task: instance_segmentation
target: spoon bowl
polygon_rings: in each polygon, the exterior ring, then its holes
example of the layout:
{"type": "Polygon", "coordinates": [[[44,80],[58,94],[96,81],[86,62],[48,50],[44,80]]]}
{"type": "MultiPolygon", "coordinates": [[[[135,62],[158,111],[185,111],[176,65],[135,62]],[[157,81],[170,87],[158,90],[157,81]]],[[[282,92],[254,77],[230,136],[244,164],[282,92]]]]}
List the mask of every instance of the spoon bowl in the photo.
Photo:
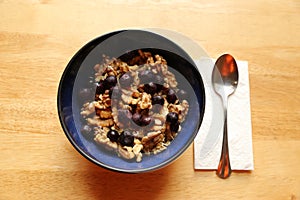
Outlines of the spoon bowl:
{"type": "Polygon", "coordinates": [[[229,155],[228,141],[227,126],[227,111],[228,97],[233,94],[237,87],[238,83],[238,78],[239,78],[237,65],[235,60],[232,56],[228,54],[224,54],[218,58],[215,64],[212,75],[212,82],[215,92],[222,98],[224,110],[224,118],[223,137],[222,150],[220,160],[217,171],[217,175],[221,178],[228,178],[231,174],[231,169],[229,155]]]}
{"type": "Polygon", "coordinates": [[[215,91],[222,97],[227,97],[233,93],[237,87],[238,83],[238,70],[237,65],[235,60],[232,56],[228,54],[224,54],[218,58],[215,64],[213,71],[213,75],[212,80],[215,91]]]}

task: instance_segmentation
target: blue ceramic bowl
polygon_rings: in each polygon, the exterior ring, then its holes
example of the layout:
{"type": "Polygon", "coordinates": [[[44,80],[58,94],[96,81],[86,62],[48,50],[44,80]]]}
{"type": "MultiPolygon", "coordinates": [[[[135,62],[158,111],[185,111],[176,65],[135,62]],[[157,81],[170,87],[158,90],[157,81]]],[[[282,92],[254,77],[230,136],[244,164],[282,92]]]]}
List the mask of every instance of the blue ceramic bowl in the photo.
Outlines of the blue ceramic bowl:
{"type": "Polygon", "coordinates": [[[59,118],[63,129],[67,137],[76,150],[89,160],[102,167],[119,172],[137,173],[150,171],[161,168],[172,162],[182,154],[190,145],[193,141],[200,127],[204,113],[205,103],[205,93],[202,78],[195,64],[188,54],[181,48],[173,42],[166,38],[157,34],[151,32],[140,30],[121,30],[101,36],[91,41],[81,48],[74,56],[68,64],[61,78],[58,90],[58,96],[57,101],[59,118]],[[94,73],[93,69],[94,65],[100,62],[103,54],[113,57],[120,58],[125,61],[131,57],[139,49],[150,51],[153,54],[159,54],[167,60],[169,68],[175,74],[179,84],[183,82],[184,88],[188,93],[189,111],[184,122],[181,124],[182,128],[176,137],[168,147],[167,149],[155,155],[143,155],[142,162],[128,161],[117,156],[117,154],[100,147],[92,140],[88,139],[81,134],[81,127],[83,124],[80,114],[82,103],[77,95],[81,88],[85,87],[94,73]]]}

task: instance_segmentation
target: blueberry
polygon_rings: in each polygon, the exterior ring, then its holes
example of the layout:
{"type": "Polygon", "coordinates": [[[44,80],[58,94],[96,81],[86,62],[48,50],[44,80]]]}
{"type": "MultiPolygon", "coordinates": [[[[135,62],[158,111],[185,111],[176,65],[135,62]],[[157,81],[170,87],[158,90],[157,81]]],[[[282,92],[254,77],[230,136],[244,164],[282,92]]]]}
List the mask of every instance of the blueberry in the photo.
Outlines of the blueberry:
{"type": "Polygon", "coordinates": [[[157,92],[157,87],[155,83],[151,82],[149,83],[144,85],[144,91],[149,94],[153,94],[152,95],[157,92]]]}
{"type": "Polygon", "coordinates": [[[119,135],[117,131],[115,130],[110,130],[109,132],[108,130],[107,137],[111,140],[109,141],[116,142],[117,142],[119,137],[119,135]]]}
{"type": "Polygon", "coordinates": [[[163,86],[161,90],[161,91],[163,95],[167,95],[170,89],[166,87],[163,86]]]}
{"type": "Polygon", "coordinates": [[[155,104],[164,105],[164,100],[162,96],[153,96],[152,101],[153,106],[155,104]]]}
{"type": "Polygon", "coordinates": [[[106,89],[110,89],[112,87],[116,85],[117,81],[117,80],[116,76],[112,75],[111,75],[107,77],[104,82],[106,89]]]}
{"type": "Polygon", "coordinates": [[[123,131],[119,137],[119,141],[122,146],[131,146],[131,148],[134,144],[134,137],[130,132],[125,130],[126,131],[123,131]]]}
{"type": "Polygon", "coordinates": [[[137,112],[132,115],[132,119],[137,125],[141,125],[141,114],[137,112]]]}
{"type": "Polygon", "coordinates": [[[133,83],[133,79],[131,75],[128,73],[126,73],[122,75],[119,80],[121,86],[124,87],[128,87],[133,83]]]}
{"type": "Polygon", "coordinates": [[[174,90],[173,89],[169,89],[168,93],[167,94],[167,100],[168,102],[173,104],[174,103],[176,102],[177,98],[177,97],[174,90]]]}
{"type": "Polygon", "coordinates": [[[143,115],[141,119],[141,124],[142,126],[146,126],[150,124],[152,121],[152,117],[145,115],[143,115]]]}
{"type": "Polygon", "coordinates": [[[96,85],[96,95],[103,94],[105,91],[105,86],[103,81],[99,81],[96,85]]]}
{"type": "Polygon", "coordinates": [[[178,122],[178,114],[175,112],[171,112],[167,114],[166,121],[171,123],[172,124],[176,124],[174,123],[178,122]]]}
{"type": "Polygon", "coordinates": [[[173,132],[178,132],[180,123],[178,121],[176,122],[175,123],[170,125],[170,130],[173,132]]]}
{"type": "Polygon", "coordinates": [[[152,71],[150,70],[143,70],[145,71],[141,71],[138,76],[139,76],[140,80],[144,83],[149,83],[147,82],[153,81],[154,75],[152,71]]]}
{"type": "Polygon", "coordinates": [[[136,104],[132,104],[130,105],[131,109],[131,112],[134,113],[136,112],[137,106],[136,104]]]}

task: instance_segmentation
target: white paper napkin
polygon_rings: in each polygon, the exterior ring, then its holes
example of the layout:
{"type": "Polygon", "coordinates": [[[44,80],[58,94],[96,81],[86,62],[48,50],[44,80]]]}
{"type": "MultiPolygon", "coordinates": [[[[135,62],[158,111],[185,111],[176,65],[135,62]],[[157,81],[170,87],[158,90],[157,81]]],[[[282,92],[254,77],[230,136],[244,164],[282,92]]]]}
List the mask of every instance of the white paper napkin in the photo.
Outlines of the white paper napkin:
{"type": "MultiPolygon", "coordinates": [[[[248,63],[245,61],[237,61],[239,73],[239,84],[234,94],[229,97],[228,102],[228,132],[229,154],[232,170],[254,170],[252,142],[252,128],[251,123],[250,100],[249,81],[248,70],[248,63]]],[[[217,169],[220,158],[223,134],[223,126],[224,120],[222,102],[220,97],[215,92],[212,86],[211,80],[214,63],[214,60],[207,58],[202,58],[202,59],[195,61],[202,76],[206,94],[206,104],[204,116],[201,127],[194,141],[194,168],[207,170],[210,169],[217,169]]]]}

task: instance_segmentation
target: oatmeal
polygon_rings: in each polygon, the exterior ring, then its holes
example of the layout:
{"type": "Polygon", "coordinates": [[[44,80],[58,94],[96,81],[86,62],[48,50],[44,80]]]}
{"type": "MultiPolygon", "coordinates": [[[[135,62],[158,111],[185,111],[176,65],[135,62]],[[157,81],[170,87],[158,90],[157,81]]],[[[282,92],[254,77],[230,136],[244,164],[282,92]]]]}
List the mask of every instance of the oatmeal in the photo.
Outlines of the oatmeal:
{"type": "Polygon", "coordinates": [[[167,61],[160,55],[153,55],[148,52],[144,52],[140,50],[139,55],[126,62],[113,58],[104,57],[103,63],[94,66],[95,74],[94,81],[96,85],[95,98],[91,101],[86,101],[82,106],[81,115],[85,122],[82,129],[82,134],[91,138],[98,144],[117,153],[121,157],[129,160],[134,159],[139,163],[142,159],[143,155],[156,154],[166,149],[181,130],[181,123],[185,120],[189,107],[189,102],[185,99],[186,95],[185,91],[179,89],[175,75],[168,68],[167,61]]]}

